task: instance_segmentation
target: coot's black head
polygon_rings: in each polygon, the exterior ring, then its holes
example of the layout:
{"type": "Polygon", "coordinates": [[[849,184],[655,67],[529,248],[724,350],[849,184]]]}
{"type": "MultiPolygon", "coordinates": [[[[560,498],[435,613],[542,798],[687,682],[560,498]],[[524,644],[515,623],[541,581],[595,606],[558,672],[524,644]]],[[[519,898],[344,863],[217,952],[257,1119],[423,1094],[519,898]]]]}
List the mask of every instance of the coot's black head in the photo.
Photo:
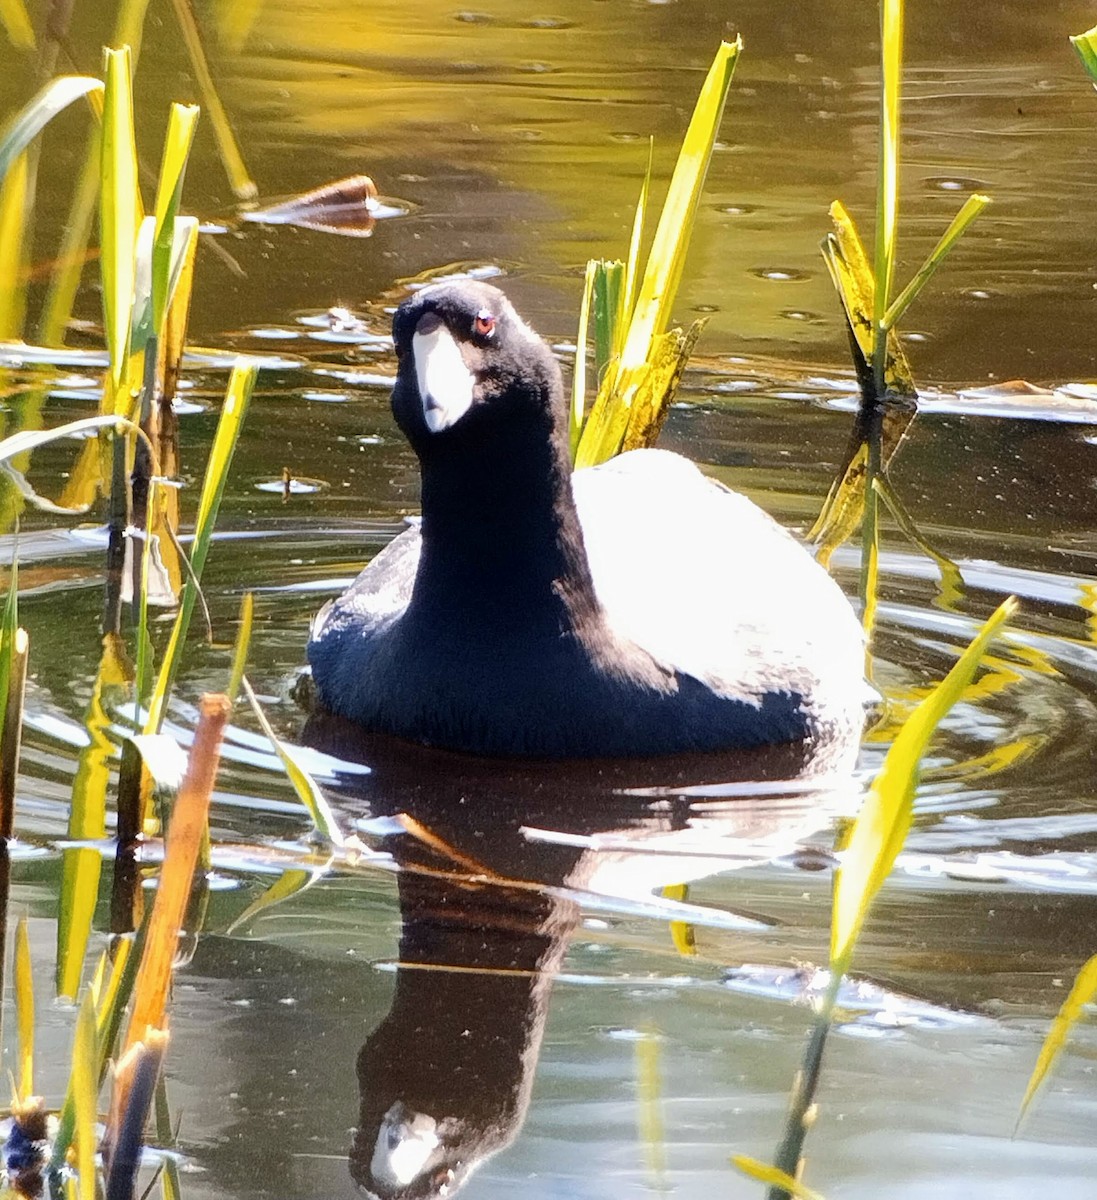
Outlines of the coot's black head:
{"type": "Polygon", "coordinates": [[[519,317],[503,293],[491,285],[473,281],[460,281],[429,286],[402,303],[394,315],[393,337],[399,365],[392,401],[395,419],[421,458],[430,458],[450,444],[506,440],[520,430],[548,437],[564,418],[560,371],[546,344],[519,317]]]}

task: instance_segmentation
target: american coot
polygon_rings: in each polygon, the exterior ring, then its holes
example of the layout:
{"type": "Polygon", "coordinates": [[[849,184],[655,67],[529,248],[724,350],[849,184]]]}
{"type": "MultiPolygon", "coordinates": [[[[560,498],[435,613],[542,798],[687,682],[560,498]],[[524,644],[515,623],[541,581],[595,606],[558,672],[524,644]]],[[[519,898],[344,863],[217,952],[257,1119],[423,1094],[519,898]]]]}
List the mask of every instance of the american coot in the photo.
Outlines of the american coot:
{"type": "Polygon", "coordinates": [[[446,748],[486,755],[558,758],[633,756],[743,748],[797,741],[847,761],[862,726],[864,694],[862,632],[841,590],[790,535],[747,499],[707,479],[686,459],[665,451],[641,449],[572,475],[567,446],[567,413],[560,372],[549,349],[494,286],[465,281],[428,286],[398,307],[392,330],[399,366],[392,401],[395,419],[421,461],[422,526],[399,535],[313,623],[309,655],[321,704],[367,728],[446,748]]]}

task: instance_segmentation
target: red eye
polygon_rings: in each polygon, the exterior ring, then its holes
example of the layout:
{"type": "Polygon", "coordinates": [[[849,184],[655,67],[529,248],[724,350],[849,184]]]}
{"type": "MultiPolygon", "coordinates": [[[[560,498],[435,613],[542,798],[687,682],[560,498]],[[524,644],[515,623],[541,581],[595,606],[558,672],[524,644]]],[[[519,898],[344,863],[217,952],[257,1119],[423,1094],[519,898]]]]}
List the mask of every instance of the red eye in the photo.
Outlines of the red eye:
{"type": "Polygon", "coordinates": [[[483,309],[478,312],[474,322],[474,330],[476,334],[482,337],[489,337],[493,334],[495,326],[495,317],[488,309],[483,309]]]}

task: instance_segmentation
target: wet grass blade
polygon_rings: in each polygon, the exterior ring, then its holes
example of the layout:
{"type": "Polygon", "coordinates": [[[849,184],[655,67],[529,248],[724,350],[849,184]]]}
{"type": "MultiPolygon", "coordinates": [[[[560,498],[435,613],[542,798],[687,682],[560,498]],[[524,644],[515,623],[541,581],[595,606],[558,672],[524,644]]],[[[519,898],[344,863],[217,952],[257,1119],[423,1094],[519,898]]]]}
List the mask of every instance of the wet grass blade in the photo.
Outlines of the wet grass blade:
{"type": "Polygon", "coordinates": [[[150,701],[145,733],[159,732],[185,638],[197,599],[197,588],[212,539],[217,516],[232,459],[254,387],[258,369],[256,364],[241,357],[233,369],[207,466],[197,514],[190,559],[193,576],[185,585],[179,611],[150,701]]]}
{"type": "Polygon", "coordinates": [[[0,20],[11,44],[17,50],[29,52],[36,51],[37,45],[32,24],[23,0],[0,0],[0,20]]]}
{"type": "Polygon", "coordinates": [[[1085,1007],[1097,1001],[1097,954],[1082,967],[1067,997],[1054,1020],[1041,1049],[1021,1103],[1014,1134],[1016,1133],[1036,1094],[1064,1046],[1072,1028],[1083,1016],[1085,1007]]]}
{"type": "Polygon", "coordinates": [[[571,455],[573,462],[577,450],[585,415],[587,362],[588,358],[588,338],[589,322],[597,264],[594,259],[587,262],[584,279],[584,287],[576,338],[576,349],[572,383],[572,391],[569,420],[569,442],[571,455]]]}
{"type": "Polygon", "coordinates": [[[248,172],[226,112],[219,98],[208,64],[195,18],[188,0],[171,0],[180,27],[204,106],[209,114],[220,154],[234,195],[240,200],[252,200],[259,191],[248,172]]]}
{"type": "Polygon", "coordinates": [[[153,329],[158,337],[162,336],[168,304],[176,220],[179,212],[187,162],[199,113],[198,107],[172,104],[161,164],[155,204],[155,228],[152,258],[152,301],[153,329]]]}
{"type": "Polygon", "coordinates": [[[609,261],[594,260],[594,278],[592,286],[592,303],[594,328],[595,388],[600,391],[613,361],[620,354],[626,325],[624,301],[626,265],[619,260],[609,261]]]}
{"type": "Polygon", "coordinates": [[[104,85],[101,80],[82,76],[65,76],[50,81],[37,94],[8,124],[0,134],[0,178],[4,177],[15,160],[54,117],[74,102],[92,93],[103,93],[104,85]]]}
{"type": "MultiPolygon", "coordinates": [[[[630,319],[635,307],[640,267],[643,235],[646,222],[654,155],[654,138],[649,138],[647,163],[644,178],[635,211],[628,255],[626,259],[624,285],[621,308],[622,312],[630,319]]],[[[624,344],[614,344],[613,351],[615,355],[621,353],[624,344]]],[[[621,324],[620,331],[623,336],[625,326],[621,324]]]]}
{"type": "Polygon", "coordinates": [[[15,798],[27,662],[27,646],[26,633],[18,628],[18,595],[19,581],[18,561],[13,551],[8,590],[0,633],[0,835],[6,842],[13,835],[15,798]]]}
{"type": "Polygon", "coordinates": [[[976,193],[969,197],[918,271],[885,313],[882,323],[885,332],[892,329],[969,226],[991,201],[988,196],[976,193]]]}
{"type": "MultiPolygon", "coordinates": [[[[629,411],[645,382],[661,409],[671,397],[648,380],[655,355],[666,350],[659,340],[666,332],[678,288],[702,190],[725,105],[728,89],[743,44],[738,37],[734,43],[722,42],[704,82],[682,144],[640,282],[632,312],[625,314],[627,326],[620,353],[599,382],[599,391],[576,452],[576,466],[589,466],[610,458],[620,450],[629,424],[629,411]]],[[[667,373],[665,378],[675,378],[681,371],[667,373]]]]}
{"type": "Polygon", "coordinates": [[[226,936],[231,936],[240,929],[246,927],[259,913],[271,908],[304,891],[326,874],[326,866],[316,869],[292,868],[287,870],[234,920],[225,932],[226,936]]]}
{"type": "Polygon", "coordinates": [[[328,842],[337,847],[344,846],[344,839],[329,805],[318,786],[306,769],[299,763],[291,748],[285,745],[278,739],[264,713],[247,678],[242,676],[241,684],[255,715],[281,762],[299,798],[309,813],[316,829],[328,842]]]}
{"type": "Polygon", "coordinates": [[[98,1075],[98,1052],[95,1013],[90,992],[85,992],[78,1014],[74,1041],[71,1080],[74,1116],[74,1134],[76,1149],[77,1193],[79,1200],[96,1200],[97,1100],[99,1084],[98,1075]]]}
{"type": "Polygon", "coordinates": [[[250,646],[254,612],[254,598],[252,592],[247,592],[242,599],[239,618],[239,626],[234,648],[229,685],[227,692],[230,702],[235,704],[243,679],[250,646]]]}
{"type": "Polygon", "coordinates": [[[136,277],[136,253],[138,230],[143,214],[139,210],[136,149],[134,139],[131,58],[129,47],[104,50],[105,89],[100,172],[100,235],[104,322],[110,361],[111,393],[104,406],[106,411],[128,414],[129,398],[125,385],[129,363],[133,301],[136,277]]]}
{"type": "Polygon", "coordinates": [[[747,1155],[734,1155],[731,1159],[732,1164],[743,1173],[752,1178],[799,1200],[823,1200],[821,1194],[807,1187],[790,1175],[776,1167],[761,1162],[747,1155]]]}
{"type": "Polygon", "coordinates": [[[1015,597],[1005,600],[983,626],[945,678],[917,708],[896,737],[856,819],[836,877],[831,935],[831,970],[836,976],[846,973],[859,934],[869,906],[888,874],[909,830],[921,759],[936,727],[970,683],[991,640],[1018,609],[1015,597]]]}
{"type": "Polygon", "coordinates": [[[903,28],[903,0],[880,0],[882,72],[874,261],[873,274],[875,284],[873,296],[873,345],[872,364],[876,395],[883,396],[885,387],[886,333],[884,318],[888,309],[895,262],[895,246],[898,205],[898,167],[903,28]]]}
{"type": "Polygon", "coordinates": [[[27,297],[27,236],[31,197],[30,184],[31,178],[28,155],[24,153],[15,160],[0,187],[0,340],[12,341],[23,338],[27,297]]]}
{"type": "MultiPolygon", "coordinates": [[[[219,762],[221,742],[231,707],[224,696],[206,695],[201,701],[199,718],[188,760],[188,766],[170,820],[162,868],[134,988],[133,1008],[127,1033],[126,1051],[146,1039],[149,1029],[158,1030],[164,1028],[166,1003],[181,925],[191,890],[199,850],[207,824],[210,799],[219,762]]],[[[114,1110],[125,1114],[133,1076],[120,1073],[116,1079],[114,1110]]]]}
{"type": "Polygon", "coordinates": [[[27,920],[24,916],[17,924],[15,942],[14,982],[19,1042],[19,1097],[24,1104],[34,1093],[34,1049],[35,1015],[33,980],[27,924],[27,920]]]}
{"type": "Polygon", "coordinates": [[[1070,36],[1070,41],[1078,55],[1085,69],[1097,86],[1097,25],[1081,34],[1070,36]]]}

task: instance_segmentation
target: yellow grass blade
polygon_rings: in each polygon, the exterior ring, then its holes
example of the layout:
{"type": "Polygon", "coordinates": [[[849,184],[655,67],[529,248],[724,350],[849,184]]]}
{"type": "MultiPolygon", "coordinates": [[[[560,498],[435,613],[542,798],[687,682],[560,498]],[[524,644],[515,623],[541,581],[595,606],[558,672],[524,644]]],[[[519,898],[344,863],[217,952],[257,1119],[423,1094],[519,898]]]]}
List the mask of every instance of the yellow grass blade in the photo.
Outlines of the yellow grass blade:
{"type": "Polygon", "coordinates": [[[1070,41],[1091,78],[1097,86],[1097,25],[1082,34],[1071,36],[1070,41]]]}
{"type": "MultiPolygon", "coordinates": [[[[132,1009],[125,1050],[145,1040],[149,1029],[164,1029],[166,1004],[179,934],[193,880],[198,852],[207,823],[210,798],[219,762],[221,741],[231,708],[224,696],[203,696],[199,719],[184,776],[170,820],[163,864],[136,979],[132,1009]]],[[[113,1108],[124,1114],[129,1083],[125,1076],[118,1076],[113,1108]]]]}
{"type": "Polygon", "coordinates": [[[968,227],[991,201],[989,197],[976,193],[969,197],[916,274],[888,309],[883,319],[883,329],[890,331],[920,292],[926,283],[968,227]]]}
{"type": "Polygon", "coordinates": [[[937,726],[970,683],[991,640],[1018,609],[1015,597],[1004,601],[983,626],[945,678],[918,707],[899,732],[861,807],[836,876],[831,932],[831,971],[844,975],[869,906],[892,867],[909,830],[921,758],[937,726]]]}
{"type": "Polygon", "coordinates": [[[198,107],[172,104],[165,141],[155,204],[155,229],[152,259],[152,293],[153,329],[158,337],[162,335],[168,301],[176,218],[179,212],[182,190],[187,162],[199,113],[198,107]]]}
{"type": "Polygon", "coordinates": [[[226,693],[231,703],[235,704],[244,675],[250,644],[254,611],[254,595],[248,591],[242,598],[240,611],[238,631],[234,647],[229,686],[226,693]]]}
{"type": "Polygon", "coordinates": [[[6,175],[12,163],[29,145],[51,119],[75,101],[94,92],[103,93],[104,83],[92,77],[76,76],[64,76],[50,81],[36,95],[0,132],[0,178],[6,175]]]}
{"type": "Polygon", "coordinates": [[[77,1184],[79,1200],[96,1200],[96,1160],[97,1140],[96,1136],[98,1079],[98,1055],[95,1013],[90,993],[85,993],[78,1015],[74,1042],[71,1081],[74,1102],[77,1184]]]}
{"type": "Polygon", "coordinates": [[[569,438],[571,454],[573,461],[578,445],[585,414],[586,382],[586,370],[588,354],[588,330],[594,283],[598,265],[596,260],[589,260],[586,266],[583,292],[576,339],[576,352],[573,375],[569,425],[569,438]]]}
{"type": "Polygon", "coordinates": [[[28,157],[25,152],[14,160],[0,188],[0,340],[12,341],[23,338],[27,296],[27,232],[30,194],[28,190],[30,181],[28,157]]]}
{"type": "Polygon", "coordinates": [[[180,607],[149,704],[149,713],[144,732],[158,733],[197,597],[196,581],[200,581],[232,459],[254,387],[258,369],[257,363],[240,357],[233,369],[207,466],[196,519],[191,554],[192,579],[188,579],[180,607]]]}
{"type": "Polygon", "coordinates": [[[241,200],[252,200],[259,192],[248,172],[226,112],[217,93],[202,44],[200,33],[188,0],[171,0],[179,24],[203,102],[210,116],[219,150],[233,193],[241,200]]]}
{"type": "MultiPolygon", "coordinates": [[[[622,306],[625,322],[619,326],[622,337],[628,321],[630,321],[635,307],[643,234],[646,221],[654,154],[654,138],[649,138],[647,165],[635,212],[628,254],[626,261],[622,306]]],[[[623,348],[623,343],[613,346],[613,355],[619,355],[623,348]]]]}
{"type": "Polygon", "coordinates": [[[1084,1014],[1085,1007],[1097,1000],[1097,954],[1086,962],[1078,974],[1070,991],[1053,1022],[1041,1049],[1021,1103],[1017,1123],[1018,1127],[1037,1092],[1064,1046],[1072,1028],[1084,1014]]]}
{"type": "Polygon", "coordinates": [[[129,397],[124,388],[129,362],[132,313],[136,272],[136,252],[138,229],[142,215],[138,209],[137,159],[134,138],[130,48],[105,49],[105,87],[100,174],[100,240],[104,319],[110,362],[110,397],[106,398],[105,411],[128,414],[129,397]]]}
{"type": "Polygon", "coordinates": [[[256,915],[302,892],[323,876],[323,870],[310,870],[302,868],[291,868],[284,871],[275,882],[267,889],[238,916],[226,930],[226,936],[230,936],[240,929],[246,927],[256,915]]]}
{"type": "MultiPolygon", "coordinates": [[[[680,150],[632,311],[626,314],[627,328],[620,354],[599,381],[599,391],[575,455],[577,467],[591,466],[618,453],[629,424],[629,411],[643,387],[666,403],[666,394],[649,377],[655,355],[664,349],[658,339],[666,332],[682,271],[703,185],[723,113],[727,92],[742,45],[738,37],[734,43],[722,42],[704,82],[680,150]]],[[[633,249],[638,244],[634,226],[633,249]]]]}
{"type": "Polygon", "coordinates": [[[780,1189],[799,1200],[823,1200],[821,1194],[809,1188],[777,1167],[765,1164],[747,1155],[734,1155],[731,1159],[732,1164],[743,1173],[758,1181],[780,1189]]]}
{"type": "Polygon", "coordinates": [[[722,118],[728,89],[742,46],[741,38],[733,42],[722,42],[704,82],[682,144],[653,240],[622,353],[622,367],[631,368],[645,362],[652,337],[666,330],[682,272],[692,230],[711,156],[722,118]]]}
{"type": "Polygon", "coordinates": [[[0,0],[0,20],[13,47],[17,50],[31,52],[36,50],[37,46],[33,28],[23,0],[0,0]]]}
{"type": "Polygon", "coordinates": [[[20,1078],[19,1088],[20,1098],[24,1102],[34,1094],[34,1048],[35,1016],[33,979],[26,917],[21,917],[16,928],[14,978],[19,1040],[20,1078]]]}
{"type": "Polygon", "coordinates": [[[660,1039],[655,1029],[644,1029],[635,1044],[638,1102],[637,1121],[639,1137],[644,1149],[655,1191],[665,1192],[666,1162],[665,1133],[661,1107],[662,1097],[662,1081],[660,1067],[660,1039]]]}
{"type": "Polygon", "coordinates": [[[883,319],[888,307],[894,269],[896,228],[898,205],[898,168],[903,27],[903,0],[880,0],[882,73],[875,243],[873,271],[875,283],[873,310],[874,348],[872,360],[877,395],[883,395],[886,334],[883,327],[883,319]]]}
{"type": "Polygon", "coordinates": [[[241,679],[241,685],[264,732],[270,741],[298,796],[309,813],[318,832],[336,847],[343,847],[344,839],[333,813],[318,785],[304,767],[300,764],[291,748],[285,745],[278,739],[264,713],[247,679],[244,675],[241,679]]]}

